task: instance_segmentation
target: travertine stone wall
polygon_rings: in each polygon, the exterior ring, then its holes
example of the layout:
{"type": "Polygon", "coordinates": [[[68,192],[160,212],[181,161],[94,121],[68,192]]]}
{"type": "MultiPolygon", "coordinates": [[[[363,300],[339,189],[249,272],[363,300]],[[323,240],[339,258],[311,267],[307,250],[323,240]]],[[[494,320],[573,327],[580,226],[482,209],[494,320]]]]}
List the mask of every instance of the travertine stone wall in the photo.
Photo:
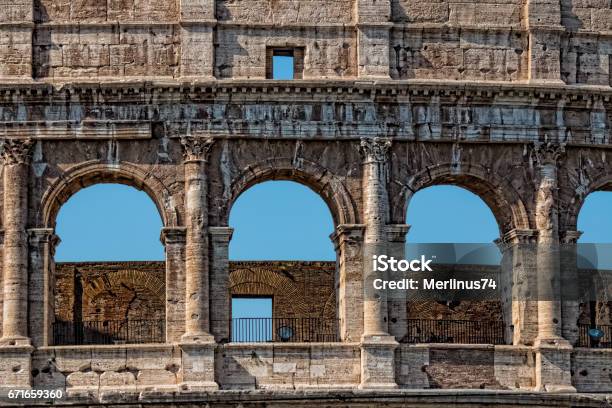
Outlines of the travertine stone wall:
{"type": "Polygon", "coordinates": [[[34,48],[36,75],[43,77],[79,77],[166,76],[175,77],[179,71],[180,39],[178,28],[172,25],[158,25],[151,27],[109,25],[100,27],[75,25],[73,26],[61,26],[41,27],[35,31],[33,43],[34,48]]]}
{"type": "Polygon", "coordinates": [[[269,27],[233,26],[222,26],[216,30],[215,51],[215,76],[219,78],[266,78],[266,47],[284,47],[289,46],[305,48],[303,79],[355,77],[356,73],[356,35],[354,30],[343,26],[273,29],[269,27]]]}
{"type": "Polygon", "coordinates": [[[219,375],[218,379],[221,389],[302,389],[315,386],[334,387],[356,386],[359,382],[360,374],[359,370],[360,352],[358,344],[325,344],[317,343],[310,345],[277,344],[268,345],[238,344],[230,344],[219,347],[217,351],[216,371],[219,375]]]}
{"type": "Polygon", "coordinates": [[[6,24],[0,31],[0,77],[31,77],[62,81],[68,78],[158,77],[193,79],[266,78],[266,47],[301,47],[305,54],[303,78],[355,79],[436,79],[450,81],[539,82],[611,86],[612,10],[607,0],[591,1],[506,0],[502,1],[454,0],[418,1],[397,0],[271,1],[224,0],[199,2],[125,0],[102,3],[93,1],[38,0],[31,3],[8,4],[3,17],[6,24]]]}
{"type": "Polygon", "coordinates": [[[353,18],[353,0],[304,0],[300,1],[288,0],[271,1],[267,0],[217,0],[216,5],[216,16],[219,21],[231,21],[235,23],[257,24],[258,23],[279,25],[300,23],[305,24],[315,23],[320,24],[331,23],[338,24],[351,22],[353,18]]]}
{"type": "Polygon", "coordinates": [[[612,349],[588,350],[590,349],[577,349],[572,352],[572,382],[579,391],[586,392],[609,392],[612,387],[612,378],[610,374],[610,364],[612,349]]]}
{"type": "Polygon", "coordinates": [[[398,348],[396,355],[396,379],[402,388],[451,388],[494,389],[506,390],[511,389],[528,389],[534,386],[534,373],[535,361],[531,350],[527,348],[514,348],[506,346],[484,346],[480,345],[462,346],[440,344],[418,345],[403,345],[398,348]]]}
{"type": "Polygon", "coordinates": [[[412,23],[435,23],[455,25],[498,27],[516,27],[520,24],[522,7],[525,3],[521,0],[491,1],[469,0],[438,0],[434,1],[420,0],[391,0],[393,21],[412,23]]]}
{"type": "Polygon", "coordinates": [[[561,0],[562,23],[569,31],[583,31],[587,32],[602,31],[608,31],[612,29],[612,9],[609,0],[561,0]]]}
{"type": "Polygon", "coordinates": [[[59,22],[71,22],[79,24],[88,23],[106,23],[110,24],[117,23],[139,22],[156,23],[166,21],[177,21],[179,14],[179,2],[175,0],[164,1],[158,0],[115,0],[108,2],[103,2],[88,0],[67,1],[63,0],[34,0],[35,21],[40,23],[59,22]]]}
{"type": "Polygon", "coordinates": [[[469,80],[498,81],[516,81],[527,78],[527,38],[524,33],[510,29],[488,30],[466,30],[458,28],[442,28],[434,30],[426,30],[416,27],[405,26],[394,28],[390,35],[390,54],[391,74],[394,79],[410,79],[469,80]]]}

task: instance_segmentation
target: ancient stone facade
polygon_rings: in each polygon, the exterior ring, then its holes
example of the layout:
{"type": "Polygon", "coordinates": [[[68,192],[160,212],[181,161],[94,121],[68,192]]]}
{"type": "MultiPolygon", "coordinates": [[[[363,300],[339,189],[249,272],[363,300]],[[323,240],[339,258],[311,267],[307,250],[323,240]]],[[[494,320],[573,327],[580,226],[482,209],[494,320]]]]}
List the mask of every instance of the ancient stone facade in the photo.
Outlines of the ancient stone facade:
{"type": "Polygon", "coordinates": [[[272,389],[289,398],[309,398],[295,389],[364,389],[372,397],[409,395],[408,388],[490,388],[547,391],[612,392],[611,350],[577,348],[579,306],[569,301],[518,302],[510,295],[532,286],[556,294],[560,274],[547,250],[537,255],[535,265],[529,265],[520,245],[531,242],[547,248],[578,240],[577,215],[589,192],[612,189],[611,139],[612,117],[612,11],[609,1],[547,0],[518,1],[292,0],[77,1],[21,0],[4,4],[0,19],[0,133],[2,140],[1,226],[2,236],[0,387],[65,387],[70,397],[93,401],[173,400],[177,395],[226,399],[215,390],[272,389]],[[55,315],[55,219],[60,208],[76,191],[96,183],[122,183],[144,190],[158,207],[164,226],[160,236],[165,246],[165,344],[55,347],[51,336],[55,315]],[[406,301],[364,297],[364,288],[375,276],[362,259],[372,251],[402,252],[407,231],[406,208],[414,192],[440,183],[461,186],[483,198],[499,223],[501,249],[519,248],[503,260],[513,267],[502,304],[507,345],[466,345],[398,344],[406,333],[406,301]],[[255,183],[279,179],[298,181],[318,192],[329,206],[335,225],[335,314],[339,320],[341,342],[300,344],[226,344],[230,297],[228,216],[237,197],[255,183]],[[294,50],[302,80],[269,81],[270,55],[275,49],[294,50]]]}

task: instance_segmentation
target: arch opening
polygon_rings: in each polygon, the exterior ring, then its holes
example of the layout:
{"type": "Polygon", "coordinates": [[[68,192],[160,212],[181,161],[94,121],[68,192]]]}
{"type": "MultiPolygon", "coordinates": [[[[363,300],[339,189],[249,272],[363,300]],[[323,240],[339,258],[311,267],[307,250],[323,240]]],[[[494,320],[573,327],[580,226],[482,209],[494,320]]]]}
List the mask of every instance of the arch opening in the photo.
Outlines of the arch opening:
{"type": "Polygon", "coordinates": [[[230,263],[230,277],[229,288],[233,306],[231,311],[232,327],[232,341],[337,341],[335,286],[336,272],[335,251],[329,236],[334,231],[334,223],[328,203],[308,186],[295,181],[276,180],[256,183],[242,193],[234,203],[229,219],[229,225],[235,230],[229,247],[230,263]],[[271,305],[271,316],[252,316],[252,309],[257,308],[259,303],[269,301],[271,305]]]}
{"type": "Polygon", "coordinates": [[[164,249],[158,237],[163,224],[158,208],[147,193],[121,183],[101,183],[82,188],[65,200],[53,222],[55,229],[61,240],[57,248],[54,259],[53,281],[54,287],[52,339],[54,345],[161,343],[165,342],[165,320],[166,310],[164,249]]]}
{"type": "Polygon", "coordinates": [[[577,346],[586,347],[599,347],[612,348],[612,293],[609,286],[612,276],[612,217],[606,216],[612,206],[612,192],[607,189],[592,192],[585,197],[577,216],[577,229],[582,232],[577,242],[576,255],[576,268],[577,276],[573,277],[582,293],[588,290],[589,296],[578,304],[577,316],[571,316],[577,321],[578,331],[577,346]],[[594,330],[601,331],[602,337],[594,337],[590,334],[594,330]]]}
{"type": "MultiPolygon", "coordinates": [[[[450,279],[466,280],[493,279],[497,286],[501,284],[501,254],[495,242],[503,229],[489,204],[479,195],[467,188],[446,184],[438,184],[421,188],[412,195],[407,205],[406,219],[410,227],[406,240],[406,259],[413,259],[425,254],[433,259],[433,271],[450,279]]],[[[426,342],[503,344],[507,335],[504,326],[504,302],[492,291],[481,299],[474,296],[467,291],[447,292],[444,299],[424,299],[407,302],[408,333],[404,341],[413,343],[426,342]]]]}

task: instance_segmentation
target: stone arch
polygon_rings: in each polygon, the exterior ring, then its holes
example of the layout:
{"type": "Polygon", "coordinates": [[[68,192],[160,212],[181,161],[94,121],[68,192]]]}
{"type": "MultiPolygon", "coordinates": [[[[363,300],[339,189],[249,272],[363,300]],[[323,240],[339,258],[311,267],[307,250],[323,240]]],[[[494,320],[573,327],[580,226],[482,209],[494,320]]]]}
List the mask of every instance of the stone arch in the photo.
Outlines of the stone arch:
{"type": "Polygon", "coordinates": [[[240,195],[254,185],[267,181],[278,180],[293,181],[307,186],[324,200],[330,210],[335,225],[346,224],[358,224],[358,214],[353,200],[342,180],[327,169],[313,162],[301,158],[299,165],[287,158],[273,158],[248,166],[232,181],[230,189],[230,196],[222,214],[223,221],[227,224],[232,207],[240,195]]]}
{"type": "Polygon", "coordinates": [[[107,183],[114,183],[127,185],[147,193],[156,205],[165,227],[179,226],[178,213],[172,202],[172,194],[160,179],[151,173],[132,163],[124,162],[117,164],[107,164],[97,160],[79,164],[67,169],[47,190],[42,197],[40,211],[38,218],[39,224],[46,228],[54,228],[57,216],[62,205],[76,193],[82,189],[96,184],[107,183]]]}
{"type": "Polygon", "coordinates": [[[129,319],[130,312],[136,312],[142,320],[140,315],[144,315],[146,310],[146,316],[149,317],[155,316],[159,317],[165,315],[165,282],[152,274],[145,271],[133,269],[124,269],[108,272],[89,281],[85,282],[83,289],[83,304],[92,307],[101,299],[103,305],[113,304],[113,308],[120,308],[125,319],[129,319]],[[114,298],[120,291],[127,292],[134,297],[128,302],[109,302],[110,298],[114,298]],[[144,306],[140,299],[145,299],[144,306]]]}
{"type": "Polygon", "coordinates": [[[394,206],[394,219],[405,220],[410,200],[415,193],[425,188],[437,185],[452,185],[464,188],[481,198],[491,210],[498,224],[501,236],[513,229],[530,229],[530,223],[527,210],[519,194],[512,185],[500,177],[495,176],[482,166],[471,166],[458,172],[452,162],[429,167],[411,177],[402,189],[399,202],[394,206]]]}
{"type": "MultiPolygon", "coordinates": [[[[313,312],[305,301],[304,296],[301,289],[291,277],[277,271],[270,270],[264,266],[256,266],[246,267],[234,270],[230,275],[229,282],[229,290],[232,295],[259,296],[266,296],[283,297],[291,302],[283,302],[286,304],[290,303],[294,314],[300,316],[308,316],[313,312]]],[[[335,295],[334,288],[330,287],[330,290],[326,297],[326,300],[319,317],[334,319],[336,314],[335,305],[335,295]]]]}
{"type": "Polygon", "coordinates": [[[268,270],[264,267],[256,267],[235,270],[230,274],[229,285],[229,290],[232,295],[280,295],[289,297],[298,300],[291,305],[296,314],[304,314],[308,313],[307,305],[299,301],[300,298],[299,291],[291,279],[278,273],[268,270]]]}
{"type": "Polygon", "coordinates": [[[573,231],[577,230],[577,225],[578,217],[587,197],[593,192],[602,191],[612,191],[612,173],[607,172],[598,177],[593,181],[585,185],[581,185],[579,189],[576,189],[576,193],[567,205],[566,211],[564,211],[560,221],[561,230],[568,231],[573,231]]]}

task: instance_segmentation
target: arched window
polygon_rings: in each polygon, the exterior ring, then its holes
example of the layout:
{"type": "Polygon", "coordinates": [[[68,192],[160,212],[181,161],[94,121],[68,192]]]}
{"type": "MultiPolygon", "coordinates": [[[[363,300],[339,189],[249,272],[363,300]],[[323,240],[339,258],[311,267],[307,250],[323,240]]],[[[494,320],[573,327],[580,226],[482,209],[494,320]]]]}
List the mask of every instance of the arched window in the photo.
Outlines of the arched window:
{"type": "Polygon", "coordinates": [[[577,255],[578,279],[580,291],[584,293],[587,288],[590,295],[588,301],[581,304],[578,320],[580,336],[579,341],[579,346],[590,346],[594,344],[588,335],[588,329],[597,329],[602,331],[603,337],[597,340],[598,347],[612,347],[612,303],[609,299],[607,282],[609,282],[612,268],[612,216],[609,216],[612,205],[612,192],[604,191],[596,191],[587,196],[578,216],[577,223],[578,230],[583,232],[578,241],[577,255]]]}
{"type": "Polygon", "coordinates": [[[230,290],[232,297],[232,341],[332,341],[337,337],[335,291],[335,253],[333,245],[329,237],[334,227],[330,211],[323,199],[308,187],[289,181],[271,181],[255,185],[243,193],[232,207],[229,224],[235,230],[229,247],[230,263],[230,290]]]}
{"type": "MultiPolygon", "coordinates": [[[[407,223],[411,226],[407,235],[406,256],[410,258],[426,254],[434,258],[434,270],[438,272],[453,272],[455,277],[470,276],[474,272],[479,277],[489,277],[495,280],[497,286],[501,284],[500,262],[502,255],[494,242],[499,236],[499,228],[492,211],[482,199],[466,189],[450,185],[440,185],[419,190],[410,200],[407,215],[407,223]]],[[[502,301],[497,297],[480,301],[459,299],[449,296],[448,299],[409,301],[407,306],[408,312],[408,342],[489,343],[503,343],[505,334],[503,324],[502,301]]]]}
{"type": "Polygon", "coordinates": [[[229,223],[235,230],[230,246],[230,260],[289,260],[312,261],[335,261],[335,252],[329,237],[334,228],[330,211],[325,202],[309,188],[298,183],[289,181],[271,181],[255,185],[243,193],[232,207],[229,223]]]}
{"type": "Polygon", "coordinates": [[[149,196],[145,193],[129,186],[117,184],[99,184],[78,191],[60,209],[56,222],[56,234],[62,239],[55,254],[55,303],[54,344],[86,344],[160,342],[165,342],[165,272],[164,249],[159,239],[162,223],[158,210],[149,196]]]}

